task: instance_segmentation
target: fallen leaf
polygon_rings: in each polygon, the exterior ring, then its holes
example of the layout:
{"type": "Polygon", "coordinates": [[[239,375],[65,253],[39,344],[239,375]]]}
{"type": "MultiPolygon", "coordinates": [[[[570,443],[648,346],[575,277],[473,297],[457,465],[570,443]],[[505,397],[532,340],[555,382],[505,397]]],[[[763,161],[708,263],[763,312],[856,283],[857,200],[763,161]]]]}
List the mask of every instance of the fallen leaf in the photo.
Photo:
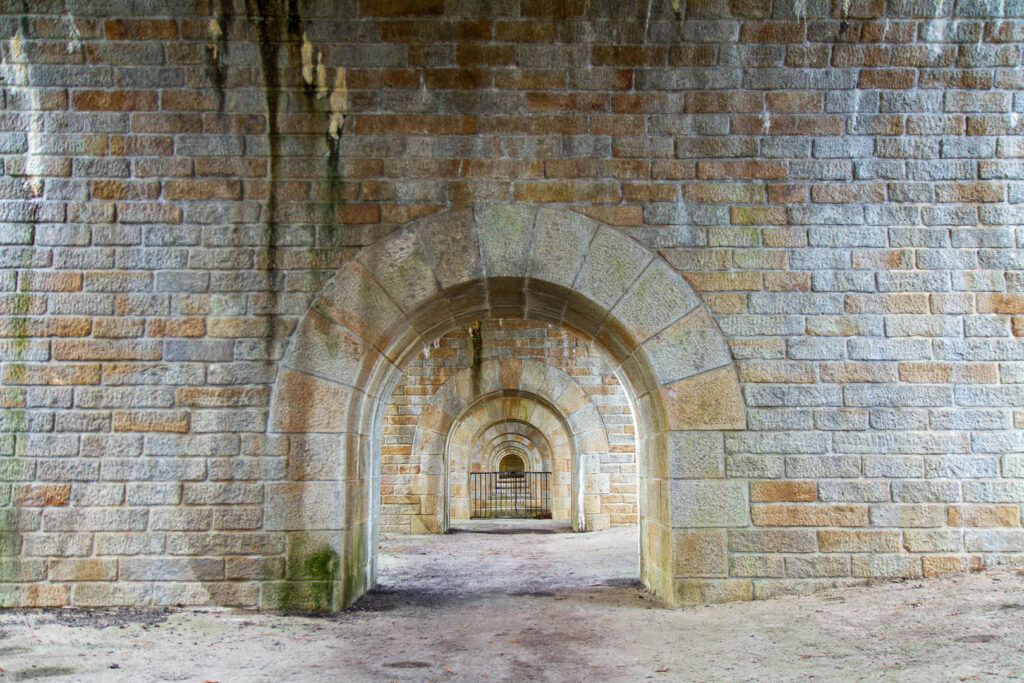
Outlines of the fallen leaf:
{"type": "Polygon", "coordinates": [[[445,667],[446,672],[453,674],[455,673],[454,670],[449,667],[445,667]]]}

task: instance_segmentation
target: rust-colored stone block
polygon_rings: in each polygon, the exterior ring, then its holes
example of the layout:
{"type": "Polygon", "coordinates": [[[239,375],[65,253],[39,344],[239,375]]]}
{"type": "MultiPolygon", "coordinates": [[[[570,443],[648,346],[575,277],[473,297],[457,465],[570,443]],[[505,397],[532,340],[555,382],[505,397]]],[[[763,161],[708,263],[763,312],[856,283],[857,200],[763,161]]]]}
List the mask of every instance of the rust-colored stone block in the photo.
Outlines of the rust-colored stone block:
{"type": "Polygon", "coordinates": [[[983,504],[968,505],[952,505],[947,508],[946,521],[948,526],[953,527],[1020,527],[1020,511],[1018,505],[1005,505],[983,504]]]}
{"type": "Polygon", "coordinates": [[[69,501],[71,484],[20,484],[15,486],[13,501],[16,506],[25,507],[66,506],[69,501]]]}
{"type": "Polygon", "coordinates": [[[908,89],[914,86],[917,75],[916,69],[861,69],[859,76],[858,87],[868,89],[908,89]]]}
{"type": "Polygon", "coordinates": [[[85,111],[135,111],[156,110],[158,102],[156,91],[142,90],[78,90],[73,92],[71,103],[74,109],[85,111]]]}
{"type": "Polygon", "coordinates": [[[178,39],[178,26],[176,21],[169,19],[165,20],[151,19],[120,19],[114,20],[108,19],[103,22],[104,35],[107,40],[116,40],[137,41],[154,40],[158,41],[173,40],[178,39]]]}
{"type": "Polygon", "coordinates": [[[589,207],[579,207],[574,210],[593,219],[615,226],[636,226],[642,224],[642,208],[638,206],[591,206],[589,207]]]}
{"type": "Polygon", "coordinates": [[[743,24],[740,36],[741,43],[801,43],[804,39],[806,22],[793,21],[761,22],[750,21],[743,24]]]}
{"type": "Polygon", "coordinates": [[[939,555],[935,556],[923,556],[922,561],[922,569],[924,577],[929,578],[949,574],[980,570],[984,568],[984,560],[979,556],[949,555],[939,555]]]}
{"type": "Polygon", "coordinates": [[[516,50],[514,45],[495,45],[461,44],[456,46],[456,63],[465,66],[507,66],[516,64],[516,50]]]}
{"type": "Polygon", "coordinates": [[[981,292],[976,295],[978,313],[1020,314],[1024,312],[1024,294],[1012,293],[989,293],[981,292]]]}
{"type": "Polygon", "coordinates": [[[775,113],[801,113],[810,114],[822,111],[824,99],[820,93],[786,92],[767,92],[765,101],[768,111],[775,113]]]}
{"type": "Polygon", "coordinates": [[[442,15],[444,11],[444,0],[390,0],[383,2],[377,0],[359,0],[359,16],[380,17],[397,17],[442,15]]]}
{"type": "Polygon", "coordinates": [[[613,66],[636,67],[665,65],[667,57],[667,49],[662,46],[620,46],[596,45],[592,51],[592,63],[597,66],[613,66]]]}
{"type": "Polygon", "coordinates": [[[817,497],[816,483],[812,481],[751,481],[750,486],[750,502],[806,502],[815,501],[817,497]]]}
{"type": "Polygon", "coordinates": [[[868,505],[786,504],[760,504],[751,506],[751,518],[755,526],[834,527],[859,527],[868,525],[868,505]]]}
{"type": "Polygon", "coordinates": [[[165,410],[115,410],[112,419],[113,432],[161,432],[184,433],[189,432],[190,420],[189,414],[185,411],[165,410]]]}
{"type": "Polygon", "coordinates": [[[198,317],[188,318],[154,318],[146,321],[146,332],[148,337],[202,337],[206,332],[206,322],[204,318],[198,317]]]}

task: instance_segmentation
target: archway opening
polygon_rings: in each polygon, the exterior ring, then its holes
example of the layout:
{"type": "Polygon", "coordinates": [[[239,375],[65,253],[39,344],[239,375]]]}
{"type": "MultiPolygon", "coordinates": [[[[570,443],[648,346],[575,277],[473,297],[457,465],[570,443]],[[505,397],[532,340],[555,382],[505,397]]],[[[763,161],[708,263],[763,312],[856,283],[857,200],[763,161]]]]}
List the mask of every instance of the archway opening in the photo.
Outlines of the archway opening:
{"type": "MultiPolygon", "coordinates": [[[[361,252],[357,259],[347,264],[314,303],[280,365],[271,412],[271,430],[293,435],[288,456],[288,482],[267,486],[265,528],[286,532],[286,567],[284,580],[265,584],[265,604],[338,610],[374,584],[380,507],[381,437],[388,399],[415,355],[445,334],[487,318],[514,318],[556,324],[600,346],[614,365],[629,398],[638,433],[639,527],[641,576],[646,586],[667,602],[688,601],[713,582],[686,570],[688,548],[673,538],[689,528],[723,528],[750,524],[745,482],[725,480],[721,459],[698,454],[688,433],[744,428],[742,400],[728,349],[716,327],[685,280],[659,257],[615,230],[572,212],[500,205],[450,212],[417,221],[361,252]],[[311,577],[309,566],[337,567],[337,572],[311,577]],[[309,558],[329,555],[337,561],[311,564],[309,558]]],[[[709,538],[715,552],[725,553],[724,532],[709,538]]],[[[501,372],[491,380],[501,389],[501,372]]]]}
{"type": "Polygon", "coordinates": [[[422,351],[404,370],[385,411],[381,485],[380,586],[414,600],[425,594],[443,598],[443,586],[469,600],[475,594],[581,589],[602,582],[626,583],[639,580],[637,517],[636,429],[627,393],[598,345],[556,325],[522,319],[486,319],[448,333],[422,351]],[[579,543],[573,531],[594,531],[606,537],[579,543]],[[471,570],[452,560],[455,555],[475,557],[471,570]],[[428,583],[441,567],[446,579],[434,586],[428,583]],[[426,539],[424,535],[452,531],[442,538],[426,539]]]}
{"type": "Polygon", "coordinates": [[[501,456],[498,466],[498,472],[505,474],[521,474],[526,472],[526,465],[524,461],[523,456],[517,453],[506,451],[501,456]]]}

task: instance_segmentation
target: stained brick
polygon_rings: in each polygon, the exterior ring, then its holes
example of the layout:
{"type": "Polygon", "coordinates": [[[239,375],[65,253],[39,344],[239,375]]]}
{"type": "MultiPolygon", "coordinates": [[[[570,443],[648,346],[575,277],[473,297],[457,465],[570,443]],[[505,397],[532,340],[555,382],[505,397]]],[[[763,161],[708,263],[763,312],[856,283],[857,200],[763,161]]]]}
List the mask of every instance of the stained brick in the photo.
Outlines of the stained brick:
{"type": "Polygon", "coordinates": [[[817,492],[815,482],[811,481],[756,481],[750,483],[750,499],[752,503],[779,502],[804,502],[817,500],[817,492]]]}
{"type": "Polygon", "coordinates": [[[113,90],[109,91],[97,90],[80,90],[72,92],[71,101],[73,108],[86,111],[137,111],[156,110],[158,101],[156,92],[140,90],[113,90]]]}

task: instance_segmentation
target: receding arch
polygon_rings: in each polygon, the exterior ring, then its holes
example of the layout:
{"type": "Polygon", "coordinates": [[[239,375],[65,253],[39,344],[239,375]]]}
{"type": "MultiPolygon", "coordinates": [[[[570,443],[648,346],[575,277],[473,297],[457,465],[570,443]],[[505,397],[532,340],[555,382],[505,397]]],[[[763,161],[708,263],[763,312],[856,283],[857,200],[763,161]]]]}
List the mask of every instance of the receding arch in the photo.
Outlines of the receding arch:
{"type": "Polygon", "coordinates": [[[468,405],[454,420],[445,442],[446,478],[448,484],[450,517],[454,519],[469,519],[468,475],[486,462],[485,448],[502,439],[501,433],[511,426],[532,448],[523,452],[536,451],[540,457],[532,463],[536,466],[546,463],[552,470],[551,492],[553,517],[575,525],[579,523],[576,504],[577,488],[574,483],[578,436],[568,418],[536,394],[519,391],[506,390],[479,397],[468,405]],[[493,443],[480,443],[489,440],[493,443]]]}
{"type": "Polygon", "coordinates": [[[265,606],[336,610],[349,604],[375,583],[376,523],[379,504],[380,435],[385,405],[404,367],[421,348],[450,330],[482,318],[521,317],[560,325],[599,343],[614,361],[633,404],[638,433],[641,579],[668,603],[714,598],[734,589],[727,580],[692,572],[680,539],[687,529],[744,526],[750,522],[745,482],[726,480],[720,459],[696,452],[708,439],[694,439],[692,432],[745,429],[744,409],[736,373],[725,341],[693,290],[663,259],[617,230],[568,210],[497,204],[452,211],[417,220],[361,251],[357,258],[345,265],[312,304],[280,364],[272,398],[270,431],[298,435],[330,435],[331,450],[290,449],[288,456],[289,481],[268,485],[264,528],[286,532],[286,574],[283,580],[266,582],[262,593],[265,606]]]}
{"type": "MultiPolygon", "coordinates": [[[[571,469],[567,472],[553,472],[556,486],[568,486],[569,518],[574,528],[590,530],[608,526],[608,519],[585,494],[595,487],[586,485],[586,478],[595,475],[600,454],[606,452],[610,441],[607,428],[595,405],[570,375],[550,364],[530,359],[491,359],[453,374],[428,400],[415,427],[412,450],[421,458],[421,473],[415,477],[413,493],[421,498],[421,515],[414,525],[416,530],[433,532],[446,530],[446,501],[456,500],[456,505],[464,504],[461,493],[453,489],[445,464],[445,454],[452,456],[452,449],[461,447],[452,443],[451,433],[456,420],[475,404],[499,398],[509,401],[500,414],[533,422],[551,434],[566,433],[565,446],[571,446],[571,469]],[[528,401],[517,401],[516,397],[526,397],[528,401]]],[[[458,457],[470,460],[470,453],[458,453],[458,457]]]]}

